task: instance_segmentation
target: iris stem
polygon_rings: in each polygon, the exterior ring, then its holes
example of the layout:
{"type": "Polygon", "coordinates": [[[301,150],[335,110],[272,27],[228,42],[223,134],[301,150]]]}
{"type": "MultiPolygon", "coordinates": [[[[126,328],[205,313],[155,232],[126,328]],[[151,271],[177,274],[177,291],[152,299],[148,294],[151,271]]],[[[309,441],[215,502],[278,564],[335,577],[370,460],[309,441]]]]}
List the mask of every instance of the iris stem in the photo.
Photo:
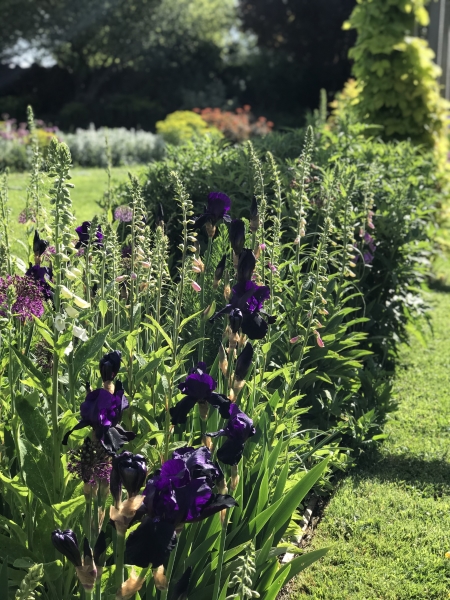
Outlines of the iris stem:
{"type": "Polygon", "coordinates": [[[171,578],[175,561],[177,551],[178,547],[178,542],[177,544],[170,554],[170,556],[166,573],[167,584],[167,588],[161,592],[161,600],[167,600],[167,598],[170,586],[171,578]]]}
{"type": "Polygon", "coordinates": [[[221,534],[217,568],[215,576],[214,587],[212,598],[212,600],[218,600],[220,592],[220,582],[221,578],[224,555],[225,543],[226,539],[229,509],[226,509],[224,520],[222,526],[221,534]]]}
{"type": "Polygon", "coordinates": [[[120,589],[124,581],[124,558],[125,540],[125,536],[117,532],[116,543],[116,551],[115,570],[116,588],[120,589]]]}
{"type": "MultiPolygon", "coordinates": [[[[205,256],[204,270],[202,272],[200,281],[201,291],[200,307],[203,311],[206,309],[205,304],[205,281],[207,276],[207,272],[209,267],[210,258],[212,247],[212,237],[208,237],[208,243],[207,250],[205,256]]],[[[204,349],[205,323],[205,318],[203,314],[200,317],[200,341],[198,351],[198,362],[203,361],[204,349]]]]}

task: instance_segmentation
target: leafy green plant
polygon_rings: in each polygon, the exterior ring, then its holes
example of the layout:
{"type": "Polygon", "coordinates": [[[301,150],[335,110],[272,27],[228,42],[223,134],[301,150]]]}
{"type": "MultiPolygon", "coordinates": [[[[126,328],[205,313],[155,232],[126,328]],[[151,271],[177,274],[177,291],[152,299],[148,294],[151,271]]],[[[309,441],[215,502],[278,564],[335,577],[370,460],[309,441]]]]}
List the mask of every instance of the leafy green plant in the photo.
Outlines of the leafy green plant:
{"type": "Polygon", "coordinates": [[[426,41],[413,36],[415,23],[426,27],[429,19],[424,0],[359,0],[344,28],[355,28],[358,35],[355,47],[351,49],[349,55],[354,61],[353,72],[357,79],[359,94],[353,105],[363,122],[382,126],[382,134],[389,138],[410,138],[416,142],[425,144],[430,147],[444,143],[446,136],[446,116],[448,109],[447,102],[441,97],[438,81],[440,70],[433,62],[433,54],[426,41]]]}
{"type": "Polygon", "coordinates": [[[166,116],[165,120],[156,122],[156,131],[163,137],[165,141],[171,144],[178,145],[182,144],[197,137],[207,134],[216,140],[223,136],[216,127],[210,125],[199,115],[192,111],[176,111],[166,116]]]}

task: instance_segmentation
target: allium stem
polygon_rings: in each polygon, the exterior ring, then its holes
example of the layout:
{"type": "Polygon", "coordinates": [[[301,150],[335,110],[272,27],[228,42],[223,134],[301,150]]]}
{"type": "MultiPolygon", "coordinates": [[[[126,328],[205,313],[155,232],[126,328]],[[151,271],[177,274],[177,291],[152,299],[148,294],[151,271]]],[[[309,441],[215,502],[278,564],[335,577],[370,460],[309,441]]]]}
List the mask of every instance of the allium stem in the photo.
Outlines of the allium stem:
{"type": "Polygon", "coordinates": [[[115,567],[115,576],[116,588],[120,589],[124,581],[124,560],[125,540],[125,536],[117,532],[116,541],[115,567]]]}
{"type": "MultiPolygon", "coordinates": [[[[200,282],[201,290],[200,307],[202,311],[206,309],[205,302],[205,280],[207,275],[212,247],[212,237],[208,237],[208,244],[206,254],[205,253],[204,269],[201,275],[201,280],[200,282]]],[[[198,362],[203,361],[204,347],[205,325],[206,320],[203,315],[201,315],[200,324],[200,336],[201,340],[199,344],[198,351],[198,362]]]]}

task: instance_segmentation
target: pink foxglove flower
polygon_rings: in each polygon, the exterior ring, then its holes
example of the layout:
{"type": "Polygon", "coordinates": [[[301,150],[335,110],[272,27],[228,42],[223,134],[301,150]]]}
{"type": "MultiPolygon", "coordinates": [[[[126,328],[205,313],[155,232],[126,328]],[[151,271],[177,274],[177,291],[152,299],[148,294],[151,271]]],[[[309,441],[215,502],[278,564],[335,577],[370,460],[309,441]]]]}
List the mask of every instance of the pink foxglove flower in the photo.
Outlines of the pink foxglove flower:
{"type": "Polygon", "coordinates": [[[201,287],[197,282],[193,281],[191,281],[191,285],[194,291],[199,292],[201,291],[201,287]]]}

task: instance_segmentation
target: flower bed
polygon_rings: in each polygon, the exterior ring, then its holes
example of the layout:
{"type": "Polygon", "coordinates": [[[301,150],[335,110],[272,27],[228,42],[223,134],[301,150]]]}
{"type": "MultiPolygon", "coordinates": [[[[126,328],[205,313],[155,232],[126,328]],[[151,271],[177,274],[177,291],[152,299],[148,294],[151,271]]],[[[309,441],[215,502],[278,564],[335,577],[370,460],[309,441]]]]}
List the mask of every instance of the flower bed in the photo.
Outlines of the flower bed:
{"type": "MultiPolygon", "coordinates": [[[[1,334],[6,343],[1,346],[3,417],[0,431],[4,449],[0,469],[3,519],[8,529],[0,535],[0,556],[4,565],[0,581],[39,590],[49,599],[87,598],[132,598],[137,591],[146,599],[194,597],[198,600],[259,597],[274,600],[281,586],[327,551],[304,553],[290,543],[300,532],[302,501],[309,492],[329,493],[333,472],[351,465],[355,453],[378,441],[384,415],[391,407],[387,369],[391,369],[395,348],[419,306],[417,290],[426,272],[427,235],[436,190],[432,159],[405,145],[391,146],[365,139],[358,131],[309,130],[299,158],[264,155],[269,137],[256,146],[218,150],[207,141],[174,152],[181,175],[171,171],[171,160],[153,166],[144,189],[134,177],[116,196],[117,209],[75,227],[70,197],[70,150],[53,139],[48,150],[49,175],[54,183],[50,193],[54,209],[51,221],[43,212],[38,189],[31,186],[30,203],[37,232],[30,236],[30,268],[19,276],[9,249],[5,178],[1,197],[0,250],[2,257],[1,334]],[[296,558],[281,564],[279,557],[289,550],[296,558]]],[[[273,147],[294,149],[298,134],[288,134],[282,143],[274,133],[273,147]]],[[[36,177],[37,156],[30,180],[36,177]]]]}

